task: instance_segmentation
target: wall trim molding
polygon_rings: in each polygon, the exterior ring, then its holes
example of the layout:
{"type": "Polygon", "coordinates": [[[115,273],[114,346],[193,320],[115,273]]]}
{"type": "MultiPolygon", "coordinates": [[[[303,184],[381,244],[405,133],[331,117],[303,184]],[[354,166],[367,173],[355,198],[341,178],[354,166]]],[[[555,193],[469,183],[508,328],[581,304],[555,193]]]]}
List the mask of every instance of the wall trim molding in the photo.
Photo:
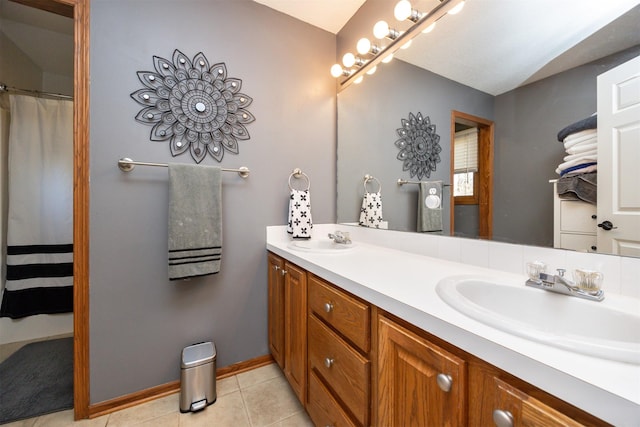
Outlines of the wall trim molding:
{"type": "MultiPolygon", "coordinates": [[[[180,388],[180,381],[177,380],[122,396],[95,404],[89,405],[89,418],[94,418],[144,403],[179,392],[180,388]]],[[[216,379],[218,380],[274,363],[273,357],[269,354],[221,368],[216,370],[216,379]]]]}

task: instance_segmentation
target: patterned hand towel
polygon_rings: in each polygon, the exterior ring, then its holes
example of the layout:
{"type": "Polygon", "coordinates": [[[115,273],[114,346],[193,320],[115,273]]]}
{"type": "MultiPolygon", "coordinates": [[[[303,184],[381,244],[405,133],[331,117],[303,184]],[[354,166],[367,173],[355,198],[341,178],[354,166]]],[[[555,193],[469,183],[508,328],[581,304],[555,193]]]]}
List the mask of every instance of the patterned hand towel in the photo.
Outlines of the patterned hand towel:
{"type": "Polygon", "coordinates": [[[169,164],[169,202],[168,235],[169,263],[168,271],[170,280],[176,280],[218,273],[220,269],[222,243],[221,206],[221,168],[214,167],[180,164],[169,164]]]}
{"type": "Polygon", "coordinates": [[[442,181],[433,181],[431,182],[420,182],[419,187],[417,222],[417,232],[431,232],[442,231],[443,227],[442,222],[442,181]]]}
{"type": "Polygon", "coordinates": [[[360,212],[359,225],[374,228],[385,228],[381,226],[383,222],[381,192],[372,193],[365,191],[360,212]]]}
{"type": "Polygon", "coordinates": [[[292,189],[291,191],[289,205],[289,215],[287,228],[287,232],[295,238],[311,238],[311,230],[313,226],[311,214],[310,195],[309,190],[298,190],[292,189]]]}

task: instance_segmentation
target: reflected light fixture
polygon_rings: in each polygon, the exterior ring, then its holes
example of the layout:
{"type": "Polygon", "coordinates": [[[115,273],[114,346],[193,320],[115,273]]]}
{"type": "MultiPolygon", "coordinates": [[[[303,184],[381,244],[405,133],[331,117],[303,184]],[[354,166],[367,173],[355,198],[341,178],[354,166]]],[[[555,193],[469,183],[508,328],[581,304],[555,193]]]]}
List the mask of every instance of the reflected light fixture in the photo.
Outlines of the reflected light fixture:
{"type": "Polygon", "coordinates": [[[376,45],[371,43],[368,38],[361,38],[358,42],[356,48],[357,52],[362,55],[368,54],[377,55],[380,51],[380,47],[376,45]]]}
{"type": "Polygon", "coordinates": [[[400,0],[396,5],[394,9],[394,16],[398,21],[402,21],[409,20],[415,23],[419,21],[423,15],[417,10],[412,8],[410,1],[406,0],[400,0]]]}
{"type": "Polygon", "coordinates": [[[464,0],[463,0],[453,8],[447,12],[449,13],[447,14],[454,15],[458,13],[464,8],[465,2],[464,0]]]}
{"type": "Polygon", "coordinates": [[[400,35],[398,31],[392,28],[390,28],[386,21],[381,20],[376,23],[373,28],[373,33],[375,38],[380,39],[388,38],[394,41],[400,35]]]}
{"type": "Polygon", "coordinates": [[[331,75],[337,78],[346,77],[340,84],[339,91],[354,83],[361,83],[364,74],[373,74],[380,63],[388,63],[393,59],[394,53],[400,49],[406,49],[411,45],[413,37],[421,33],[427,33],[433,30],[438,20],[449,14],[453,15],[460,12],[464,6],[465,0],[442,0],[427,13],[423,13],[413,8],[409,0],[399,0],[394,9],[394,17],[400,21],[411,21],[412,25],[406,31],[400,32],[390,27],[386,21],[380,20],[373,26],[373,33],[376,38],[381,40],[386,39],[392,40],[387,45],[382,47],[372,43],[368,38],[362,38],[358,40],[356,50],[359,55],[370,55],[367,60],[350,53],[345,54],[342,59],[345,69],[339,64],[334,64],[331,68],[331,75]]]}

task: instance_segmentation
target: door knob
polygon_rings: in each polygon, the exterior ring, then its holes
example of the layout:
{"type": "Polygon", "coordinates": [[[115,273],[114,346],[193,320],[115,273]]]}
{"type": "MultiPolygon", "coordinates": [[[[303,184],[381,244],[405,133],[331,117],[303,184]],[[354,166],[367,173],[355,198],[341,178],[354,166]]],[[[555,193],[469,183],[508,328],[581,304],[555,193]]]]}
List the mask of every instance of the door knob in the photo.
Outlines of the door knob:
{"type": "Polygon", "coordinates": [[[599,224],[598,223],[598,227],[601,227],[603,230],[608,231],[613,229],[617,229],[618,227],[613,226],[612,222],[606,220],[599,224]]]}
{"type": "Polygon", "coordinates": [[[493,411],[493,421],[497,427],[513,427],[514,423],[513,415],[509,411],[497,409],[493,411]]]}

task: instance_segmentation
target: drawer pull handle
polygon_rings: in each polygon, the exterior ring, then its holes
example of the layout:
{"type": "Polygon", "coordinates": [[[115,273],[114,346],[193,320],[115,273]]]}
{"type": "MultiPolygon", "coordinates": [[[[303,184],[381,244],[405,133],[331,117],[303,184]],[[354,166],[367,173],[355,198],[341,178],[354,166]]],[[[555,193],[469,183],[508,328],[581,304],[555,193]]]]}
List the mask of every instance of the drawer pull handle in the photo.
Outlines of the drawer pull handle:
{"type": "Polygon", "coordinates": [[[325,357],[324,363],[327,368],[331,368],[334,363],[334,359],[332,358],[327,357],[326,359],[325,357]]]}
{"type": "Polygon", "coordinates": [[[514,423],[513,415],[508,411],[497,409],[493,411],[493,421],[497,427],[513,427],[514,423]]]}
{"type": "Polygon", "coordinates": [[[451,376],[446,374],[441,373],[437,375],[436,380],[438,385],[441,390],[445,392],[449,392],[451,390],[452,384],[452,378],[451,376]]]}
{"type": "Polygon", "coordinates": [[[281,271],[281,275],[283,276],[287,274],[287,270],[281,269],[283,270],[279,270],[281,271]]]}
{"type": "Polygon", "coordinates": [[[324,305],[324,309],[326,313],[330,313],[333,309],[334,308],[333,304],[329,303],[325,303],[324,305]]]}
{"type": "Polygon", "coordinates": [[[277,271],[281,268],[277,265],[274,265],[273,267],[275,271],[277,271]]]}

